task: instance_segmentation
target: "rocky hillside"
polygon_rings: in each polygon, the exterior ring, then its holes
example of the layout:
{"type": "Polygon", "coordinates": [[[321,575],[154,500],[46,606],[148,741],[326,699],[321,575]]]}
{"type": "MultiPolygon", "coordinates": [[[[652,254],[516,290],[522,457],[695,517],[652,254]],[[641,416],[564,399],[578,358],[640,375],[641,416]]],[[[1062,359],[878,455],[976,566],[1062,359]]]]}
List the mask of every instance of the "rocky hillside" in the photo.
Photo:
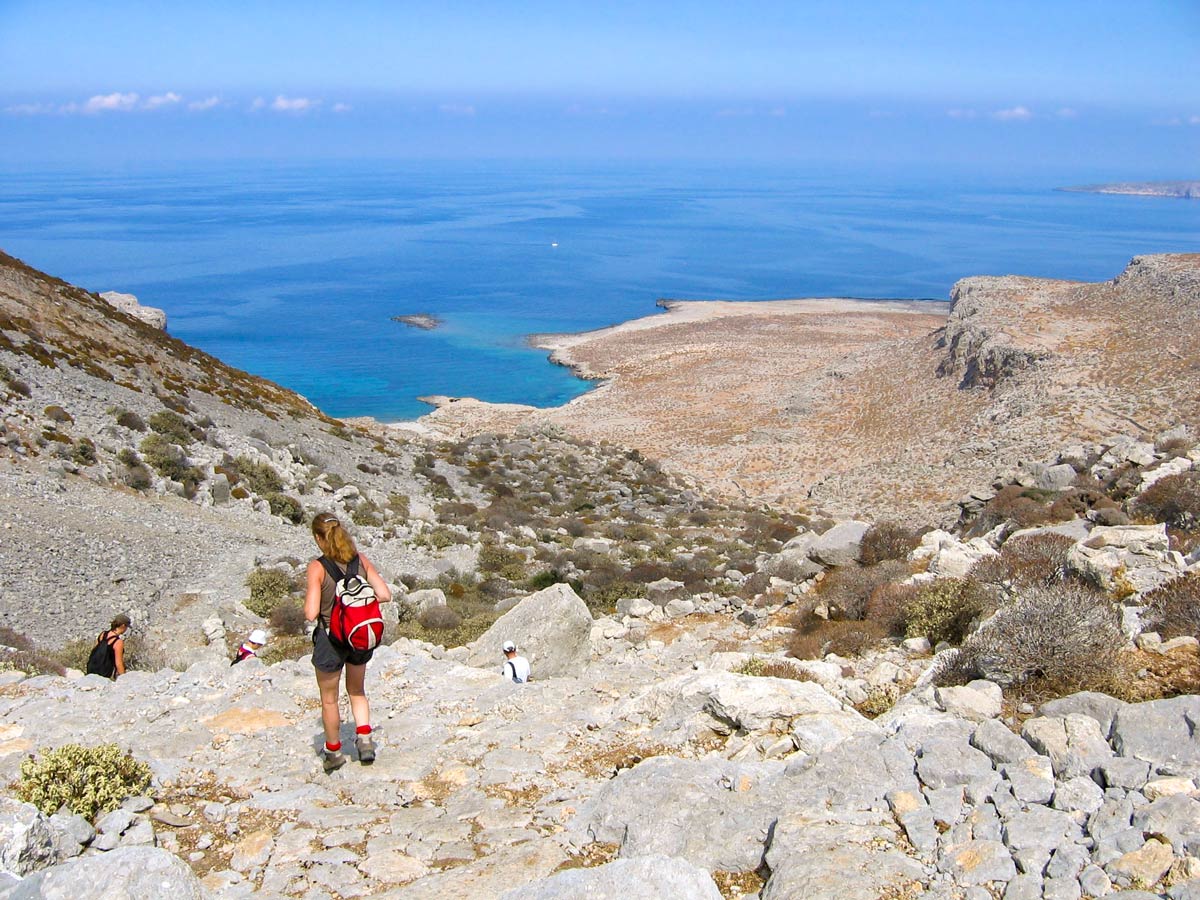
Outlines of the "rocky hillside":
{"type": "Polygon", "coordinates": [[[1197,410],[1193,379],[1160,361],[1188,362],[1192,347],[1178,338],[1200,296],[1195,259],[1141,257],[1117,283],[1102,287],[996,279],[961,282],[950,324],[905,362],[971,403],[1026,416],[1061,402],[1061,418],[1044,418],[1043,453],[1014,461],[982,444],[952,482],[968,484],[945,531],[887,519],[887,506],[861,506],[854,520],[725,499],[632,448],[579,438],[552,422],[524,421],[508,433],[447,437],[327,418],[293,394],[226,367],[100,299],[7,259],[0,260],[0,400],[0,776],[11,786],[0,802],[0,898],[87,896],[97,882],[135,898],[570,897],[881,898],[1200,897],[1200,760],[1194,736],[1200,678],[1200,450],[1187,420],[1197,410]],[[398,595],[367,680],[381,749],[376,764],[322,772],[317,698],[299,611],[298,580],[311,553],[306,518],[325,509],[343,516],[398,595]],[[149,767],[150,785],[115,801],[87,819],[37,792],[65,775],[36,774],[51,748],[111,741],[149,767]],[[112,683],[78,673],[93,635],[118,611],[132,614],[131,672],[112,683]],[[1085,375],[1106,385],[1096,433],[1076,428],[1093,386],[1073,385],[1064,347],[1087,347],[1085,375]],[[1172,330],[1172,344],[1105,317],[1139,296],[1172,330]],[[499,675],[500,643],[510,638],[532,660],[534,681],[516,686],[499,675]],[[229,649],[253,626],[271,630],[265,657],[229,668],[229,649]],[[1068,336],[1051,324],[1089,301],[1093,328],[1068,336]],[[1132,365],[1158,381],[1134,383],[1132,365]],[[1027,313],[1014,328],[1011,303],[1027,313]]]}

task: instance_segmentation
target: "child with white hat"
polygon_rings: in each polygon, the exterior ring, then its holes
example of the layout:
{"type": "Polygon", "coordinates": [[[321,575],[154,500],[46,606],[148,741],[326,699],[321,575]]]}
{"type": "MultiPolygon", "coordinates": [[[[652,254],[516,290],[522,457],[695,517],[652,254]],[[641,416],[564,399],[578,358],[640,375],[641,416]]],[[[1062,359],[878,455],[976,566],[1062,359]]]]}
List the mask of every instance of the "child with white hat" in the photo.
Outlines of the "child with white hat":
{"type": "Polygon", "coordinates": [[[245,642],[241,646],[231,663],[233,665],[257,654],[268,641],[268,636],[265,630],[261,629],[254,629],[250,634],[245,642]]]}

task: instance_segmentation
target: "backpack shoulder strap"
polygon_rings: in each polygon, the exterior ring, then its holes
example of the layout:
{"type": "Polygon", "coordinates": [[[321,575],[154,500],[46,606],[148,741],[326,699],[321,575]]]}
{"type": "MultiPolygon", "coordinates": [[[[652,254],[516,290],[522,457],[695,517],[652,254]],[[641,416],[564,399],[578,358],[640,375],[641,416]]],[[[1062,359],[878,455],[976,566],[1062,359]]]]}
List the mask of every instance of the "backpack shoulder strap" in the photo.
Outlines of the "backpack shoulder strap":
{"type": "Polygon", "coordinates": [[[349,577],[358,576],[360,568],[360,557],[357,553],[348,563],[346,569],[346,576],[349,577]]]}
{"type": "Polygon", "coordinates": [[[335,585],[339,581],[343,579],[348,572],[344,573],[338,569],[332,560],[323,555],[318,560],[321,564],[335,585]]]}
{"type": "Polygon", "coordinates": [[[509,669],[511,673],[511,679],[515,681],[517,677],[514,660],[506,660],[506,664],[509,669]]]}

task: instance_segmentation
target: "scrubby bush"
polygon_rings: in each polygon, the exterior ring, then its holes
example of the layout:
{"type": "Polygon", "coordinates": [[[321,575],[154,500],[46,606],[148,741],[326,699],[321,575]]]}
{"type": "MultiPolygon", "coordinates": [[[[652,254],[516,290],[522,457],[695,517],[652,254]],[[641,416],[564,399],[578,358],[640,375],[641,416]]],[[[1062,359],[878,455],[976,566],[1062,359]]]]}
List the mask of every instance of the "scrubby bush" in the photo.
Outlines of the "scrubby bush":
{"type": "Polygon", "coordinates": [[[137,413],[127,410],[120,410],[116,416],[116,422],[118,425],[137,432],[145,432],[147,429],[147,424],[137,413]]]}
{"type": "Polygon", "coordinates": [[[892,709],[895,705],[900,695],[900,689],[895,683],[870,687],[866,698],[854,707],[860,714],[869,719],[875,719],[892,709]]]}
{"type": "Polygon", "coordinates": [[[387,507],[394,517],[402,521],[407,521],[410,515],[410,501],[407,495],[396,493],[392,493],[388,495],[387,507]]]}
{"type": "Polygon", "coordinates": [[[1200,632],[1200,573],[1192,573],[1177,577],[1144,595],[1143,599],[1148,605],[1146,622],[1165,638],[1181,636],[1197,636],[1200,632]]]}
{"type": "Polygon", "coordinates": [[[814,680],[811,674],[786,661],[756,656],[752,656],[743,663],[732,670],[735,674],[740,674],[761,677],[771,677],[802,681],[810,681],[814,680]]]}
{"type": "Polygon", "coordinates": [[[185,447],[193,443],[195,439],[187,421],[177,413],[168,409],[164,409],[152,415],[148,421],[149,427],[155,432],[173,443],[185,447]]]}
{"type": "Polygon", "coordinates": [[[833,569],[821,583],[816,596],[830,607],[829,618],[859,620],[864,618],[868,601],[873,591],[885,584],[902,580],[911,573],[907,564],[898,560],[890,560],[868,567],[847,566],[833,569]]]}
{"type": "Polygon", "coordinates": [[[1037,535],[1027,535],[1011,539],[1002,546],[998,555],[986,557],[973,566],[970,573],[973,580],[996,586],[1049,584],[1063,581],[1067,576],[1067,556],[1076,541],[1064,535],[1048,533],[1037,535]]]}
{"type": "Polygon", "coordinates": [[[867,601],[864,613],[864,618],[877,624],[890,635],[900,637],[905,635],[909,604],[919,591],[918,585],[890,582],[877,586],[871,593],[867,601]]]}
{"type": "Polygon", "coordinates": [[[124,639],[124,659],[127,670],[136,670],[156,672],[166,668],[178,668],[167,655],[160,643],[149,639],[142,633],[127,633],[124,639]]]}
{"type": "Polygon", "coordinates": [[[289,597],[285,597],[275,602],[268,617],[268,621],[273,633],[278,636],[303,634],[305,621],[303,601],[289,597]]]}
{"type": "Polygon", "coordinates": [[[39,650],[26,635],[6,626],[0,626],[0,669],[21,671],[29,675],[55,674],[61,676],[64,672],[64,668],[60,661],[52,656],[39,650]]]}
{"type": "Polygon", "coordinates": [[[458,627],[462,621],[461,616],[448,606],[439,605],[426,608],[418,617],[419,624],[424,628],[430,630],[449,630],[458,627]]]}
{"type": "Polygon", "coordinates": [[[800,659],[819,659],[830,653],[845,657],[857,656],[875,647],[885,636],[884,629],[874,622],[866,621],[828,621],[816,619],[797,627],[788,645],[788,655],[800,659]]]}
{"type": "Polygon", "coordinates": [[[232,461],[232,466],[251,491],[264,497],[268,494],[282,492],[284,486],[282,478],[269,462],[261,461],[245,455],[240,455],[232,461]]]}
{"type": "Polygon", "coordinates": [[[1018,685],[1037,679],[1066,692],[1097,686],[1109,678],[1124,641],[1117,609],[1105,595],[1077,582],[1057,585],[1023,587],[1016,601],[1002,608],[965,642],[957,656],[936,675],[940,683],[963,683],[977,677],[986,677],[1003,685],[1018,685]]]}
{"type": "Polygon", "coordinates": [[[245,602],[246,607],[256,614],[264,618],[269,617],[276,605],[290,594],[294,587],[291,577],[282,570],[275,568],[257,568],[246,577],[245,585],[250,589],[250,596],[245,602]]]}
{"type": "Polygon", "coordinates": [[[972,580],[947,578],[933,581],[923,585],[909,601],[906,608],[905,623],[906,634],[910,637],[927,637],[933,645],[946,641],[955,644],[960,644],[985,609],[985,594],[978,583],[972,580]]]}
{"type": "Polygon", "coordinates": [[[1157,522],[1164,522],[1185,530],[1200,530],[1200,471],[1193,469],[1183,473],[1164,477],[1153,484],[1134,501],[1133,510],[1136,515],[1151,518],[1157,522]]]}
{"type": "Polygon", "coordinates": [[[188,468],[186,456],[181,448],[159,434],[155,433],[148,436],[141,441],[139,448],[146,463],[164,477],[179,480],[188,468]]]}
{"type": "Polygon", "coordinates": [[[920,533],[900,523],[892,522],[882,522],[871,526],[863,536],[860,545],[860,560],[863,565],[870,566],[888,560],[903,560],[920,544],[920,533]]]}
{"type": "Polygon", "coordinates": [[[97,460],[96,448],[94,442],[88,438],[80,438],[73,445],[71,457],[76,464],[83,466],[89,466],[95,464],[97,460]]]}
{"type": "Polygon", "coordinates": [[[124,447],[117,455],[117,459],[125,468],[122,478],[125,484],[136,490],[143,491],[149,488],[153,484],[152,474],[135,451],[124,447]]]}
{"type": "Polygon", "coordinates": [[[304,520],[304,509],[299,500],[279,492],[267,493],[263,498],[267,501],[271,513],[293,524],[301,524],[304,520]]]}
{"type": "Polygon", "coordinates": [[[74,420],[72,416],[60,405],[50,405],[44,408],[43,412],[45,416],[56,423],[65,424],[73,424],[74,420]]]}
{"type": "Polygon", "coordinates": [[[144,793],[150,785],[151,775],[149,767],[121,750],[115,742],[92,747],[70,744],[43,751],[40,756],[28,758],[21,763],[17,795],[49,816],[65,805],[73,812],[91,821],[100,814],[117,808],[126,798],[144,793]]]}
{"type": "Polygon", "coordinates": [[[483,546],[479,554],[478,567],[481,572],[494,573],[507,580],[516,582],[524,580],[527,576],[526,563],[525,557],[521,553],[495,543],[488,543],[483,546]]]}

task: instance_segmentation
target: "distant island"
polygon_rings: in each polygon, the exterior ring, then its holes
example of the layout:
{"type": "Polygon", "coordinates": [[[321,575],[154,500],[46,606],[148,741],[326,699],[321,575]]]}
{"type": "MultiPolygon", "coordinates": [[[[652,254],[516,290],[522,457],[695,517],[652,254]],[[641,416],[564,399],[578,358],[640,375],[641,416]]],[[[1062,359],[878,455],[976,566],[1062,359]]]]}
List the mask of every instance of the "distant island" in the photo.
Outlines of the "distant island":
{"type": "Polygon", "coordinates": [[[1160,182],[1130,182],[1064,187],[1056,189],[1061,191],[1163,197],[1193,199],[1200,199],[1200,181],[1162,181],[1160,182]]]}
{"type": "Polygon", "coordinates": [[[406,315],[399,315],[391,317],[393,321],[402,323],[412,327],[424,330],[433,330],[442,325],[444,320],[434,315],[425,313],[420,314],[406,315]]]}

